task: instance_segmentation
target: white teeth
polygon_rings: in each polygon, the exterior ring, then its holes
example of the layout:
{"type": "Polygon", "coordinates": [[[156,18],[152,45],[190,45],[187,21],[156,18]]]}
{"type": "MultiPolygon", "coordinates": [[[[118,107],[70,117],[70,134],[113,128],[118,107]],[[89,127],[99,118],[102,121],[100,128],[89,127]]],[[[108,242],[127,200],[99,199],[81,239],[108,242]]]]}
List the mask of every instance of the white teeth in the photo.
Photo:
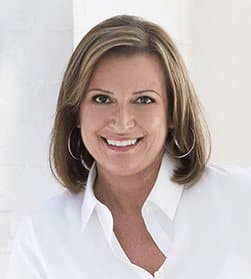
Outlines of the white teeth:
{"type": "Polygon", "coordinates": [[[137,141],[137,139],[130,140],[124,141],[118,141],[110,140],[106,139],[106,141],[107,141],[109,145],[118,146],[125,146],[134,145],[137,141]]]}

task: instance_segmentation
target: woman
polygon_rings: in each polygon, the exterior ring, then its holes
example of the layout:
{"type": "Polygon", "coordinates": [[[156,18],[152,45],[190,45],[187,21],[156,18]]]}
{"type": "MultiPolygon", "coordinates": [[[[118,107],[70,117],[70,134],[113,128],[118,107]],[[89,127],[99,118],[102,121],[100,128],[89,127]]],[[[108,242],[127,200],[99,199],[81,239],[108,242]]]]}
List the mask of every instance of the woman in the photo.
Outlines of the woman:
{"type": "Polygon", "coordinates": [[[26,217],[19,228],[13,247],[7,278],[68,278],[170,278],[174,279],[193,278],[251,278],[250,262],[251,258],[250,245],[251,222],[249,216],[249,199],[251,180],[244,172],[227,170],[207,163],[210,151],[209,134],[201,114],[199,103],[179,52],[166,32],[156,24],[131,16],[116,16],[98,24],[84,37],[75,50],[70,60],[61,85],[50,149],[50,160],[52,172],[67,190],[49,200],[26,217]]]}

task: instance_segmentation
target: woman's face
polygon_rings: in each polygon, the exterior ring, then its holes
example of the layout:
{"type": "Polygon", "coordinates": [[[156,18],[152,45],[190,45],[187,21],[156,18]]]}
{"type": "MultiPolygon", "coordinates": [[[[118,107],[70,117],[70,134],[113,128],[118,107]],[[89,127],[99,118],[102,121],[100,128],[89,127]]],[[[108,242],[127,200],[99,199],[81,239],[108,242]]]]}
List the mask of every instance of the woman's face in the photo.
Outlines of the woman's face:
{"type": "Polygon", "coordinates": [[[167,109],[167,91],[163,69],[157,56],[146,54],[137,54],[130,56],[118,56],[108,55],[104,56],[97,66],[93,74],[86,94],[80,106],[79,124],[83,141],[87,149],[96,161],[98,168],[101,168],[115,175],[132,175],[140,172],[154,164],[156,164],[156,160],[160,160],[162,155],[168,128],[167,109]]]}

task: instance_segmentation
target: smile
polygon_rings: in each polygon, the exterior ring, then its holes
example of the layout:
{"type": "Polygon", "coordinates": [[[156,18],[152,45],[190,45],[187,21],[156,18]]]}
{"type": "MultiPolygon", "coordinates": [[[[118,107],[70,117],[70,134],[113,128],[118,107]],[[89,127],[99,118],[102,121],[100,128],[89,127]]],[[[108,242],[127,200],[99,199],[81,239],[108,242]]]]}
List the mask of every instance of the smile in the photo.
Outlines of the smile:
{"type": "Polygon", "coordinates": [[[138,138],[127,140],[111,140],[101,137],[108,147],[109,147],[114,150],[123,150],[125,151],[130,149],[137,145],[138,143],[142,138],[138,138]]]}

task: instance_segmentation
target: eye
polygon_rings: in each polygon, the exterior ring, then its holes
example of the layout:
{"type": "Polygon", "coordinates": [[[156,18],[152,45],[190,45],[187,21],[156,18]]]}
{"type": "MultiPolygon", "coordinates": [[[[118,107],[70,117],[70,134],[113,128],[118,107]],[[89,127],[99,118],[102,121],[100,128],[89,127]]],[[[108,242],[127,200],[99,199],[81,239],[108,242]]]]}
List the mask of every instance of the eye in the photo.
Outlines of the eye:
{"type": "Polygon", "coordinates": [[[136,99],[138,100],[135,102],[142,104],[147,104],[152,103],[155,101],[153,99],[147,96],[142,96],[136,99]]]}
{"type": "Polygon", "coordinates": [[[109,98],[105,95],[96,95],[92,97],[93,102],[101,104],[111,103],[110,102],[109,98]]]}

